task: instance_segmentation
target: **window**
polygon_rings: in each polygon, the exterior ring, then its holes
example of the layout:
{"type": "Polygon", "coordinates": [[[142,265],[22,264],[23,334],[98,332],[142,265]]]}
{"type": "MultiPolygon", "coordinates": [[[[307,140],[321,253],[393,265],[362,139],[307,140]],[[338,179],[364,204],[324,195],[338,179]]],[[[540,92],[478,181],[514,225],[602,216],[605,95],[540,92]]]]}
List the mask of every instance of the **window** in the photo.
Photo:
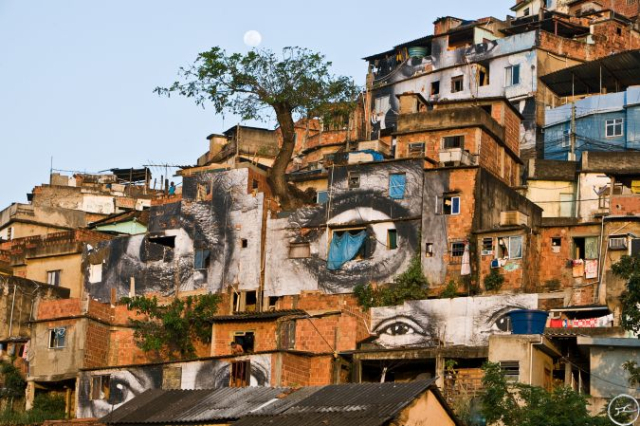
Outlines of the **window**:
{"type": "Polygon", "coordinates": [[[464,87],[464,76],[456,76],[458,77],[453,77],[451,80],[451,93],[455,93],[463,91],[464,87]]]}
{"type": "Polygon", "coordinates": [[[622,29],[619,27],[617,27],[616,30],[617,35],[620,36],[622,35],[622,29]]]}
{"type": "Polygon", "coordinates": [[[634,257],[640,256],[640,238],[634,238],[631,240],[631,244],[630,255],[634,257]]]}
{"type": "Polygon", "coordinates": [[[328,200],[328,191],[317,191],[316,202],[318,204],[325,204],[328,200]]]}
{"type": "Polygon", "coordinates": [[[617,119],[606,120],[605,127],[606,125],[606,137],[618,137],[623,136],[623,121],[622,117],[617,119]]]}
{"type": "Polygon", "coordinates": [[[560,237],[554,237],[552,238],[551,239],[551,246],[552,252],[557,253],[561,252],[560,251],[560,248],[562,244],[562,238],[560,237]]]}
{"type": "Polygon", "coordinates": [[[103,267],[102,263],[97,263],[99,264],[90,264],[89,267],[89,283],[95,284],[96,283],[100,283],[102,280],[102,271],[103,267]]]}
{"type": "Polygon", "coordinates": [[[205,201],[207,197],[208,193],[208,189],[206,184],[197,184],[196,201],[205,201]]]}
{"type": "Polygon", "coordinates": [[[433,257],[434,253],[433,252],[433,243],[426,243],[425,246],[425,257],[433,257]]]}
{"type": "Polygon", "coordinates": [[[512,236],[510,237],[502,237],[498,238],[498,258],[509,259],[518,259],[522,258],[523,254],[523,236],[512,236]]]}
{"type": "Polygon", "coordinates": [[[460,214],[460,196],[443,196],[442,198],[436,197],[436,202],[437,214],[452,215],[456,215],[460,214]]]}
{"type": "Polygon", "coordinates": [[[279,296],[269,296],[268,299],[268,310],[276,310],[277,306],[277,303],[280,298],[279,296]]]}
{"type": "Polygon", "coordinates": [[[489,69],[479,65],[478,68],[478,85],[481,86],[485,86],[490,84],[489,75],[489,69]]]}
{"type": "Polygon", "coordinates": [[[252,179],[252,189],[255,190],[259,188],[259,181],[255,179],[252,179]]]}
{"type": "Polygon", "coordinates": [[[518,85],[520,82],[520,65],[513,65],[515,66],[510,66],[505,69],[505,85],[508,86],[518,85]]]}
{"type": "Polygon", "coordinates": [[[278,348],[282,350],[295,349],[295,337],[296,321],[290,320],[279,323],[278,328],[278,348]]]}
{"type": "Polygon", "coordinates": [[[509,381],[519,381],[519,361],[500,361],[500,365],[505,377],[509,381]]]}
{"type": "Polygon", "coordinates": [[[360,187],[360,174],[357,172],[348,172],[348,188],[351,189],[356,189],[360,187]]]}
{"type": "Polygon", "coordinates": [[[424,157],[425,153],[425,144],[422,142],[418,143],[410,143],[408,146],[408,156],[411,157],[424,157]]]}
{"type": "Polygon", "coordinates": [[[243,238],[241,240],[241,248],[247,248],[248,246],[248,240],[243,238]]]}
{"type": "Polygon", "coordinates": [[[530,14],[530,8],[525,8],[523,12],[523,16],[529,16],[530,14]]]}
{"type": "Polygon", "coordinates": [[[463,242],[455,242],[451,244],[451,249],[450,254],[451,256],[450,263],[461,263],[465,248],[465,243],[463,242]]]}
{"type": "Polygon", "coordinates": [[[289,258],[293,259],[302,258],[310,258],[310,245],[307,241],[306,243],[291,243],[289,247],[289,258]]]}
{"type": "Polygon", "coordinates": [[[406,183],[406,174],[402,173],[393,173],[389,175],[389,194],[390,198],[395,199],[403,199],[405,191],[406,183]]]}
{"type": "Polygon", "coordinates": [[[333,230],[331,237],[327,262],[327,268],[330,270],[340,270],[344,264],[352,260],[363,260],[369,255],[369,238],[365,227],[347,229],[333,230]]]}
{"type": "Polygon", "coordinates": [[[431,90],[430,92],[431,96],[438,95],[440,92],[440,81],[435,81],[431,83],[431,90]]]}
{"type": "Polygon", "coordinates": [[[482,238],[482,251],[481,253],[483,256],[488,255],[492,255],[494,250],[493,246],[494,242],[494,240],[492,237],[482,238]]]}
{"type": "Polygon", "coordinates": [[[209,268],[210,258],[210,251],[206,249],[198,249],[195,251],[194,262],[194,269],[199,270],[203,270],[209,268]]]}
{"type": "Polygon", "coordinates": [[[464,146],[464,136],[449,136],[443,138],[443,148],[446,149],[459,148],[463,148],[464,146]]]}
{"type": "Polygon", "coordinates": [[[110,375],[100,375],[98,376],[93,376],[91,380],[91,400],[108,400],[110,392],[110,375]]]}
{"type": "Polygon", "coordinates": [[[254,347],[255,333],[251,331],[243,331],[239,332],[235,332],[234,335],[233,341],[241,346],[244,352],[245,353],[249,353],[254,351],[254,347]]]}
{"type": "Polygon", "coordinates": [[[59,286],[60,284],[60,280],[61,270],[54,270],[50,271],[47,271],[47,284],[55,286],[59,286]]]}
{"type": "Polygon", "coordinates": [[[382,96],[375,99],[375,112],[382,113],[386,113],[390,108],[390,96],[386,95],[388,96],[382,96]]]}
{"type": "Polygon", "coordinates": [[[246,291],[245,294],[245,309],[243,309],[247,312],[255,312],[257,309],[257,292],[255,291],[246,291]]]}
{"type": "Polygon", "coordinates": [[[397,230],[395,229],[389,229],[387,233],[387,248],[388,250],[392,250],[397,249],[397,230]]]}
{"type": "Polygon", "coordinates": [[[598,259],[598,237],[593,237],[577,237],[573,238],[573,259],[598,259]]]}
{"type": "Polygon", "coordinates": [[[66,332],[66,327],[58,327],[49,330],[49,348],[65,348],[66,332]]]}
{"type": "Polygon", "coordinates": [[[627,237],[622,236],[624,237],[610,237],[609,240],[609,249],[612,250],[627,250],[627,237]]]}
{"type": "Polygon", "coordinates": [[[250,385],[250,361],[231,361],[230,366],[230,376],[229,387],[245,387],[250,385]]]}
{"type": "Polygon", "coordinates": [[[234,312],[252,312],[256,311],[257,307],[257,291],[247,291],[237,292],[236,290],[233,294],[231,310],[234,312]]]}

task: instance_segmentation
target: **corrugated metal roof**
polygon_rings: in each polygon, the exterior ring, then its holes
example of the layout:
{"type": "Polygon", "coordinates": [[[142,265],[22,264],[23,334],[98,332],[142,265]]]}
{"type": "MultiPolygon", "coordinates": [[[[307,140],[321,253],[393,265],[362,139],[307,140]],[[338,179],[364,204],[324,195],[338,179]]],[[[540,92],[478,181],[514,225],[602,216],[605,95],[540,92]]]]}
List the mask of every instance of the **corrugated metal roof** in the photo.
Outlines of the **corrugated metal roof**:
{"type": "Polygon", "coordinates": [[[99,421],[109,424],[138,424],[147,423],[154,424],[200,423],[222,420],[235,420],[258,409],[266,409],[265,404],[277,401],[278,397],[291,391],[290,388],[246,387],[242,388],[226,388],[211,390],[149,390],[118,408],[112,413],[104,417],[99,421]]]}
{"type": "Polygon", "coordinates": [[[640,50],[632,50],[613,55],[597,60],[588,62],[551,73],[540,78],[557,96],[565,96],[601,93],[600,85],[609,92],[615,92],[623,90],[630,86],[640,84],[640,75],[637,71],[640,67],[640,50]]]}

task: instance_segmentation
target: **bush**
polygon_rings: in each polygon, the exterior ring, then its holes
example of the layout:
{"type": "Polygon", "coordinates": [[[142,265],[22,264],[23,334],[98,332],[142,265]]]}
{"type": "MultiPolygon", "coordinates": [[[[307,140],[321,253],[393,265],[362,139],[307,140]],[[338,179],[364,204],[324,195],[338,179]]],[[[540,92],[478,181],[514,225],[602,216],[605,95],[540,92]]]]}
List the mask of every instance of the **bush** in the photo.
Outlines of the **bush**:
{"type": "Polygon", "coordinates": [[[457,290],[458,286],[456,282],[452,280],[451,280],[447,286],[444,290],[440,295],[441,298],[453,298],[457,297],[457,290]]]}
{"type": "Polygon", "coordinates": [[[420,300],[428,297],[428,281],[422,272],[420,257],[417,255],[412,259],[408,269],[397,277],[392,284],[375,288],[371,284],[363,285],[359,285],[354,288],[354,293],[360,306],[366,310],[372,307],[387,306],[392,306],[401,304],[407,300],[420,300]]]}
{"type": "Polygon", "coordinates": [[[8,409],[0,413],[0,424],[5,425],[31,425],[44,422],[46,420],[60,420],[65,418],[65,401],[63,396],[51,393],[40,393],[35,396],[33,409],[25,412],[8,410],[8,409]]]}
{"type": "Polygon", "coordinates": [[[505,279],[503,275],[496,269],[492,269],[489,275],[484,278],[485,289],[489,291],[498,290],[502,287],[505,279]]]}

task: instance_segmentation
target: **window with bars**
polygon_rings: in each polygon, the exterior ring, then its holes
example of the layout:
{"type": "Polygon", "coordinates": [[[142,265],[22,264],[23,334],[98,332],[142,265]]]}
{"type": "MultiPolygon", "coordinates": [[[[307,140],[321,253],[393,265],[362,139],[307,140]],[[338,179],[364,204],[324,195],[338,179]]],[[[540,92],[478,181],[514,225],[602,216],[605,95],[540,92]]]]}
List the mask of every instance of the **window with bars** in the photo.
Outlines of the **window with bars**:
{"type": "Polygon", "coordinates": [[[493,243],[494,245],[494,239],[491,237],[487,237],[482,239],[482,250],[481,254],[484,255],[492,255],[494,250],[493,243]]]}
{"type": "Polygon", "coordinates": [[[451,244],[450,259],[450,263],[460,263],[462,262],[462,258],[464,254],[465,248],[465,243],[463,242],[453,242],[451,244]]]}

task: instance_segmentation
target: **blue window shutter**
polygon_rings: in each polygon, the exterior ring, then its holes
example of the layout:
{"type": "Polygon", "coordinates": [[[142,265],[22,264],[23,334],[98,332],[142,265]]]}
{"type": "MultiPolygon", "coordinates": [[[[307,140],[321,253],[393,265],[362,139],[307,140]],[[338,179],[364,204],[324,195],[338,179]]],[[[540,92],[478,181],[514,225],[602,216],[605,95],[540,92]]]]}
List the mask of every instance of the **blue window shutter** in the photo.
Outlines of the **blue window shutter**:
{"type": "Polygon", "coordinates": [[[452,197],[451,202],[452,200],[452,204],[451,213],[454,214],[459,214],[460,212],[460,198],[458,197],[452,197]]]}
{"type": "Polygon", "coordinates": [[[328,200],[328,192],[326,191],[318,191],[317,194],[317,203],[320,204],[325,204],[328,200]]]}
{"type": "Polygon", "coordinates": [[[389,181],[389,194],[390,198],[395,199],[403,199],[405,191],[406,185],[406,174],[391,174],[389,181]]]}
{"type": "Polygon", "coordinates": [[[513,74],[512,78],[513,80],[513,85],[516,85],[520,83],[520,65],[515,65],[512,70],[513,74]]]}

